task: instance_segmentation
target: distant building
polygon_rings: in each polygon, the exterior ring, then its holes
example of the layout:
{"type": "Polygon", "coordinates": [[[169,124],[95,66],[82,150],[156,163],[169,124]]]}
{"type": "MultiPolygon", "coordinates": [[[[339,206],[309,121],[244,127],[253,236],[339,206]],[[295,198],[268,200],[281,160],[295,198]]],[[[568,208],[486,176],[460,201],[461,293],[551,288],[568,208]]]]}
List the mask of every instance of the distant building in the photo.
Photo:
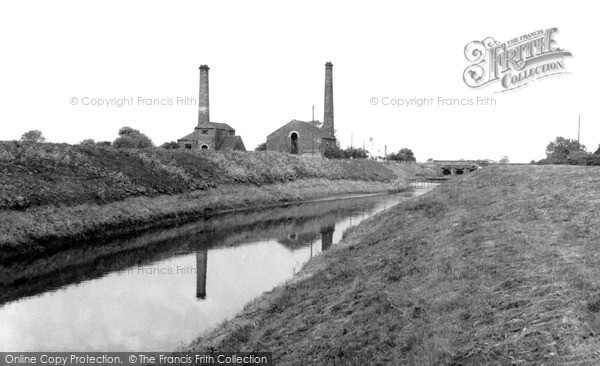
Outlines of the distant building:
{"type": "Polygon", "coordinates": [[[303,154],[323,154],[327,148],[335,146],[336,139],[324,130],[309,122],[300,121],[296,120],[292,120],[267,136],[266,149],[270,151],[276,151],[302,155],[303,154]]]}
{"type": "Polygon", "coordinates": [[[178,140],[179,148],[196,149],[211,149],[219,151],[232,151],[230,150],[246,151],[244,144],[240,136],[235,136],[235,131],[232,127],[224,123],[208,122],[204,122],[196,126],[194,132],[193,132],[178,140]]]}
{"type": "Polygon", "coordinates": [[[244,144],[241,137],[235,135],[235,131],[232,127],[225,123],[210,122],[209,109],[209,80],[208,75],[209,67],[203,64],[200,68],[200,74],[198,123],[193,132],[177,140],[179,147],[189,149],[210,149],[220,151],[229,151],[233,150],[242,151],[246,151],[244,144]]]}
{"type": "Polygon", "coordinates": [[[335,146],[336,142],[334,124],[333,101],[333,88],[332,69],[333,65],[330,61],[326,63],[324,110],[324,120],[321,128],[317,126],[318,121],[309,122],[299,121],[295,119],[285,124],[267,136],[266,149],[270,151],[275,151],[296,154],[322,154],[329,148],[335,146]]]}

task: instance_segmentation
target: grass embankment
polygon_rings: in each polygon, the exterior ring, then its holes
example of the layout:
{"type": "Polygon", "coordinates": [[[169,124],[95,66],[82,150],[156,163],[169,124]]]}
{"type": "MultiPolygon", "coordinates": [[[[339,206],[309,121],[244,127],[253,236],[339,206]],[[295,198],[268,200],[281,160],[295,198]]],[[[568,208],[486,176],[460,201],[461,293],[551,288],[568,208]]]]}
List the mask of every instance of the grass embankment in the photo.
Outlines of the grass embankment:
{"type": "Polygon", "coordinates": [[[315,364],[325,365],[350,364],[480,365],[485,364],[600,364],[600,273],[598,206],[600,199],[600,169],[592,167],[538,166],[515,167],[495,166],[455,178],[428,194],[397,206],[364,222],[351,232],[340,245],[309,262],[297,277],[248,305],[238,317],[205,335],[191,346],[195,349],[272,351],[278,365],[315,364]]]}
{"type": "Polygon", "coordinates": [[[94,146],[74,146],[63,144],[21,144],[12,142],[0,144],[0,245],[0,263],[32,256],[45,255],[85,241],[104,239],[137,232],[159,225],[167,225],[188,220],[214,212],[309,199],[338,194],[375,192],[388,190],[406,183],[383,164],[366,160],[343,161],[268,152],[202,152],[156,149],[118,149],[94,146]]]}

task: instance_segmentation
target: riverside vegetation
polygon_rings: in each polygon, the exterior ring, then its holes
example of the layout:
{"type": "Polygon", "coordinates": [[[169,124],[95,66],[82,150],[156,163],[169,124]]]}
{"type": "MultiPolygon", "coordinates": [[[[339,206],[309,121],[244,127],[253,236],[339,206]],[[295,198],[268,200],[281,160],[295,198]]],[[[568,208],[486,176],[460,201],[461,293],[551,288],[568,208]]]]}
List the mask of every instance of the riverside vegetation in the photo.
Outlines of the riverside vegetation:
{"type": "Polygon", "coordinates": [[[405,186],[410,178],[433,173],[422,166],[405,164],[388,169],[384,164],[373,161],[357,159],[344,161],[269,152],[226,152],[167,150],[158,148],[136,149],[118,149],[108,146],[5,142],[0,144],[0,250],[0,263],[49,254],[82,243],[109,239],[120,235],[137,233],[154,226],[168,225],[227,210],[240,209],[315,198],[337,194],[379,192],[405,186]]]}
{"type": "Polygon", "coordinates": [[[278,365],[313,364],[322,365],[377,364],[453,365],[524,364],[538,365],[595,364],[600,363],[600,297],[598,204],[600,195],[600,169],[593,167],[549,166],[492,166],[469,174],[455,177],[427,194],[400,204],[364,222],[350,231],[339,245],[309,262],[296,277],[251,303],[236,317],[204,335],[190,346],[193,350],[272,351],[278,365]]]}

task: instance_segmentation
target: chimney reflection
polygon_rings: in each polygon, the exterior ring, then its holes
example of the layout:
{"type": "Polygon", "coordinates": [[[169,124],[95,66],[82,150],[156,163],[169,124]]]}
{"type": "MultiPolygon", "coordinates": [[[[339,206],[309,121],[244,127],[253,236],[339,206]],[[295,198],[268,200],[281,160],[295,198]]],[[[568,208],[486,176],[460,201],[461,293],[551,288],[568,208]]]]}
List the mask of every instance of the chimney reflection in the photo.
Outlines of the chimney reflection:
{"type": "Polygon", "coordinates": [[[205,299],[206,295],[206,288],[207,266],[207,258],[208,248],[197,249],[196,256],[196,272],[197,282],[196,297],[200,299],[205,299]]]}
{"type": "Polygon", "coordinates": [[[333,234],[335,230],[335,225],[328,225],[330,226],[325,226],[320,229],[322,245],[322,251],[324,251],[330,248],[333,242],[333,234]]]}

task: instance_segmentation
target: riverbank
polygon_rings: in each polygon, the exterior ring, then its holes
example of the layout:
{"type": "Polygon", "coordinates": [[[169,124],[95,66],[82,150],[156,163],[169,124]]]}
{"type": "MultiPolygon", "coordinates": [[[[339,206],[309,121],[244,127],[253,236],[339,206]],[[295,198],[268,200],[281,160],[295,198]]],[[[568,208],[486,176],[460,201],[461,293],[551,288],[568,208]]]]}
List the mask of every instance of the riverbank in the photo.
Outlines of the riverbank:
{"type": "Polygon", "coordinates": [[[374,364],[465,365],[522,363],[531,364],[596,364],[600,358],[598,336],[600,330],[600,276],[597,271],[600,260],[597,249],[600,232],[597,225],[600,196],[600,170],[592,167],[550,166],[496,166],[454,178],[428,194],[397,206],[364,222],[352,231],[339,246],[310,261],[295,278],[249,304],[240,315],[204,335],[190,346],[195,350],[270,351],[279,365],[306,364],[374,364]]]}
{"type": "Polygon", "coordinates": [[[108,147],[40,144],[0,143],[0,170],[4,173],[0,182],[0,265],[45,256],[76,246],[102,242],[142,232],[151,228],[171,226],[222,212],[314,199],[343,194],[383,192],[405,188],[416,170],[426,174],[429,170],[419,166],[387,168],[384,164],[368,160],[341,161],[268,152],[200,152],[154,149],[116,149],[108,147]],[[405,170],[404,176],[397,174],[405,170]]]}
{"type": "Polygon", "coordinates": [[[251,209],[281,204],[300,202],[327,197],[349,194],[385,192],[391,188],[389,182],[371,182],[344,180],[305,179],[286,183],[279,183],[257,187],[242,185],[230,185],[179,195],[166,195],[154,197],[135,197],[103,205],[80,205],[69,207],[60,207],[52,206],[21,211],[4,212],[2,226],[4,230],[0,244],[0,263],[43,256],[90,242],[100,243],[124,236],[131,236],[154,228],[167,227],[195,220],[205,217],[238,210],[251,209]]]}
{"type": "Polygon", "coordinates": [[[335,196],[339,198],[320,199],[274,206],[265,209],[243,210],[212,216],[208,219],[196,220],[170,228],[161,228],[149,230],[129,238],[119,239],[100,245],[87,245],[79,246],[39,258],[0,266],[0,305],[13,300],[34,295],[75,283],[92,280],[117,272],[129,270],[133,267],[141,267],[160,260],[185,253],[192,253],[201,248],[213,249],[218,248],[234,248],[243,243],[261,241],[268,237],[277,237],[284,240],[292,251],[299,249],[307,238],[317,239],[322,228],[334,226],[339,213],[352,210],[358,205],[368,205],[368,202],[396,200],[400,197],[407,197],[427,191],[427,188],[409,190],[395,195],[381,193],[335,196]],[[296,241],[291,239],[282,233],[296,233],[296,241]]]}

